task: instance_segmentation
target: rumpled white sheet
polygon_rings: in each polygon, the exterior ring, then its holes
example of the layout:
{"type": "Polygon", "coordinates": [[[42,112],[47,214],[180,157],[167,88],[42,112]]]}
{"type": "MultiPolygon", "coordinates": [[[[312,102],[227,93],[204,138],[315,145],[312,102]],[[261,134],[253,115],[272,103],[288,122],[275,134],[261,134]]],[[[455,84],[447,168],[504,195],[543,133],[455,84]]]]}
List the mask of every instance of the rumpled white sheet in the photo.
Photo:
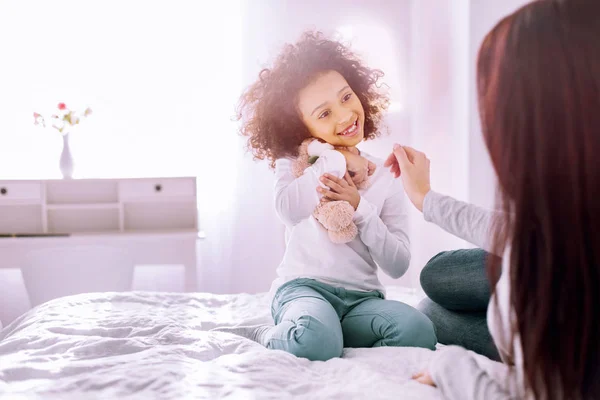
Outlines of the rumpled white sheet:
{"type": "MultiPolygon", "coordinates": [[[[218,326],[271,322],[266,295],[220,295],[142,292],[77,295],[51,301],[28,312],[5,328],[0,334],[0,399],[108,399],[113,398],[142,399],[287,399],[441,399],[438,391],[410,380],[411,375],[426,367],[432,351],[415,348],[345,349],[343,357],[325,362],[310,362],[280,351],[267,350],[260,345],[244,338],[225,333],[207,331],[218,326]]],[[[414,304],[417,299],[401,288],[391,288],[387,297],[414,304]]]]}

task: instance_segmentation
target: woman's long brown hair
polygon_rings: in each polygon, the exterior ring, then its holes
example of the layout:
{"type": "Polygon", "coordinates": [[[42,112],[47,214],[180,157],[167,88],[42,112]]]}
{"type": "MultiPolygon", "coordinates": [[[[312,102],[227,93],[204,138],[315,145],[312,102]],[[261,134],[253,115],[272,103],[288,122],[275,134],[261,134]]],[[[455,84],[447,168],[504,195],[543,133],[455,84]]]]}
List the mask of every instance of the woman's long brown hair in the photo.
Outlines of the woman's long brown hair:
{"type": "MultiPolygon", "coordinates": [[[[510,329],[521,340],[527,389],[537,398],[554,399],[584,399],[599,396],[600,330],[600,0],[537,0],[525,6],[503,20],[487,35],[480,49],[477,68],[479,104],[483,133],[499,183],[499,201],[505,211],[505,231],[496,234],[497,252],[510,247],[510,299],[516,318],[510,329]]],[[[499,264],[492,259],[492,275],[497,275],[499,264]]]]}

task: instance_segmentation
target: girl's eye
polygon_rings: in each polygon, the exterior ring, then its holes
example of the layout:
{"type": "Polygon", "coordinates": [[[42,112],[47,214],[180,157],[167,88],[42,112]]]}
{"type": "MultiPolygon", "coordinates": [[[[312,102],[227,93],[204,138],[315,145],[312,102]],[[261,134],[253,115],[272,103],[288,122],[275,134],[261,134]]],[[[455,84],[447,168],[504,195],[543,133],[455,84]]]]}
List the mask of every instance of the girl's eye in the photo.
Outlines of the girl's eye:
{"type": "Polygon", "coordinates": [[[324,118],[328,116],[329,116],[330,112],[331,111],[324,111],[323,113],[319,115],[319,119],[324,118]]]}
{"type": "Polygon", "coordinates": [[[345,102],[349,100],[352,96],[352,93],[350,93],[346,94],[343,98],[343,102],[345,102]]]}

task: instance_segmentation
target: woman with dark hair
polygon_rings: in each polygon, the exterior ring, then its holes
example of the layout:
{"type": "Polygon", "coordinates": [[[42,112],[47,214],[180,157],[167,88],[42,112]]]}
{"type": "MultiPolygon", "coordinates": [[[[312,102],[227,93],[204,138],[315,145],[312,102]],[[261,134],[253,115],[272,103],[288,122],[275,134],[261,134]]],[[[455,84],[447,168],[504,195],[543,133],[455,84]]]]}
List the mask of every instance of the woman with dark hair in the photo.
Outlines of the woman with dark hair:
{"type": "MultiPolygon", "coordinates": [[[[600,320],[597,315],[600,307],[600,169],[596,158],[600,152],[600,0],[537,0],[505,18],[487,35],[480,49],[477,65],[478,95],[483,134],[498,181],[498,203],[501,212],[492,213],[432,191],[429,179],[429,161],[424,154],[407,147],[396,146],[387,163],[396,176],[401,174],[406,192],[415,206],[423,212],[425,219],[499,257],[487,258],[493,293],[487,313],[489,329],[495,345],[506,364],[505,380],[487,373],[482,367],[481,357],[460,347],[449,346],[435,353],[428,369],[415,377],[418,381],[439,387],[448,399],[494,399],[517,398],[553,399],[591,399],[600,397],[600,320]]],[[[440,255],[448,265],[447,274],[453,274],[451,255],[440,255]]],[[[479,252],[479,263],[471,259],[482,271],[483,255],[479,252]]]]}

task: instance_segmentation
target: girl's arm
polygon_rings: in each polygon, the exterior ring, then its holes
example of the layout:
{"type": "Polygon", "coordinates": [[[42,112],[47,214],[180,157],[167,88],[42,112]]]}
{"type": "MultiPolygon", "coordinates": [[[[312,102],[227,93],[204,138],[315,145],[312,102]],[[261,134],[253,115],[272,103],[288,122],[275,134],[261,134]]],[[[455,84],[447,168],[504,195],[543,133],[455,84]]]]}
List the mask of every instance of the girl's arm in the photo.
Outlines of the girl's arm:
{"type": "Polygon", "coordinates": [[[346,169],[346,164],[345,157],[339,152],[335,150],[325,150],[313,165],[305,170],[303,175],[297,178],[293,175],[292,168],[293,160],[284,158],[276,160],[275,171],[276,175],[275,194],[275,205],[277,214],[282,221],[288,226],[293,226],[305,219],[310,217],[320,200],[321,196],[316,189],[319,186],[323,186],[319,180],[321,175],[328,173],[338,177],[344,176],[346,169]]]}
{"type": "Polygon", "coordinates": [[[368,248],[373,259],[382,270],[389,276],[396,279],[402,276],[408,269],[411,257],[408,236],[405,230],[408,223],[408,217],[405,211],[405,195],[400,182],[396,180],[393,185],[393,192],[384,202],[380,216],[376,206],[362,197],[356,211],[354,221],[358,228],[360,238],[368,248]]]}

